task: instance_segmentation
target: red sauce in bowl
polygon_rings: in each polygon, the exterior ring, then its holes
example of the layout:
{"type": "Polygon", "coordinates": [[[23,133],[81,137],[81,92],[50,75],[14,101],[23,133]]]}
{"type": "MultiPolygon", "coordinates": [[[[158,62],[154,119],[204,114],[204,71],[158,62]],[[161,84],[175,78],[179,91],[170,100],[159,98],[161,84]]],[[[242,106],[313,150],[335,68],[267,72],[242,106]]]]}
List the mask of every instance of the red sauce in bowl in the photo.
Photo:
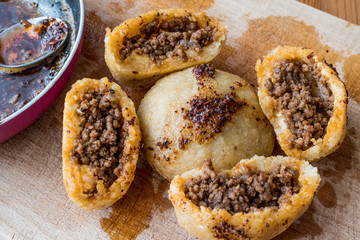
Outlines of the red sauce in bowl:
{"type": "MultiPolygon", "coordinates": [[[[10,74],[0,71],[0,124],[4,119],[23,107],[41,92],[55,76],[63,64],[65,58],[64,54],[60,54],[60,56],[48,60],[43,64],[33,68],[25,70],[21,73],[10,74]]],[[[0,32],[9,27],[24,20],[37,17],[41,17],[43,15],[38,11],[37,4],[31,4],[24,1],[14,0],[4,1],[0,0],[0,32]]]]}

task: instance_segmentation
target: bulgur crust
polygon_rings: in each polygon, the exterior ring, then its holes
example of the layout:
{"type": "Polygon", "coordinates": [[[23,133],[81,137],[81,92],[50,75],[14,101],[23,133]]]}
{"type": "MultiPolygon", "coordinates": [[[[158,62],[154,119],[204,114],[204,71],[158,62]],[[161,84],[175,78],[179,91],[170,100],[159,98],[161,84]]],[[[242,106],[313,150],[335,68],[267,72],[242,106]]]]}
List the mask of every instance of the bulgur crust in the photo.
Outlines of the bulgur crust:
{"type": "Polygon", "coordinates": [[[129,19],[113,29],[106,28],[105,45],[105,61],[115,79],[122,84],[133,87],[148,87],[165,74],[193,66],[199,64],[209,62],[218,55],[226,39],[226,29],[219,21],[206,15],[205,13],[188,9],[164,9],[150,11],[132,19],[129,19]]]}
{"type": "Polygon", "coordinates": [[[139,105],[138,112],[144,144],[144,156],[151,166],[164,178],[171,180],[174,176],[198,167],[202,167],[203,159],[211,158],[214,165],[221,169],[228,169],[236,165],[238,157],[247,158],[257,155],[269,156],[273,151],[275,136],[271,125],[262,111],[254,88],[243,79],[235,75],[216,69],[209,64],[203,64],[198,66],[174,73],[159,80],[146,94],[139,105]]]}
{"type": "Polygon", "coordinates": [[[116,83],[109,82],[107,78],[103,78],[99,80],[85,78],[74,83],[71,90],[67,93],[65,101],[63,127],[63,178],[65,187],[68,194],[69,198],[79,206],[91,210],[104,208],[110,206],[124,195],[128,189],[134,177],[137,161],[139,156],[141,136],[139,123],[133,103],[116,83]],[[89,94],[89,100],[94,101],[94,95],[99,98],[98,104],[92,103],[96,107],[87,106],[87,99],[86,94],[89,94]],[[114,118],[111,122],[105,120],[108,116],[112,117],[117,115],[120,122],[116,123],[114,118]],[[95,133],[90,132],[88,136],[83,132],[88,129],[99,130],[95,133]],[[104,126],[97,127],[97,120],[101,121],[104,118],[104,126]],[[98,114],[87,113],[88,109],[95,111],[99,111],[98,114]],[[106,151],[111,151],[111,147],[119,147],[112,153],[106,151]],[[117,125],[118,131],[110,130],[117,125]],[[111,105],[108,100],[117,101],[111,105]],[[104,113],[98,109],[104,107],[104,113]],[[95,150],[98,144],[100,149],[95,150]],[[93,117],[98,119],[88,120],[93,117]],[[115,112],[115,108],[121,111],[115,112]],[[101,153],[103,147],[106,149],[101,153]],[[107,104],[112,109],[108,109],[107,104]],[[109,113],[113,110],[113,114],[109,113]]]}
{"type": "Polygon", "coordinates": [[[205,240],[228,239],[258,239],[264,240],[272,238],[284,231],[297,219],[302,216],[307,209],[311,202],[315,192],[320,182],[320,177],[315,167],[311,166],[308,162],[289,157],[277,156],[267,158],[258,156],[255,156],[250,159],[241,160],[236,166],[229,170],[219,171],[215,168],[211,174],[223,174],[231,176],[242,175],[246,175],[248,171],[259,174],[261,173],[270,174],[278,167],[285,169],[287,168],[298,172],[297,178],[301,187],[300,191],[284,195],[282,200],[278,206],[264,206],[260,208],[253,208],[248,211],[232,212],[220,207],[211,208],[211,207],[195,204],[192,199],[187,198],[186,187],[191,179],[203,177],[209,169],[203,168],[194,169],[174,178],[171,183],[169,193],[169,197],[175,209],[176,216],[179,223],[183,228],[195,237],[205,240]]]}
{"type": "Polygon", "coordinates": [[[347,112],[346,114],[348,100],[347,93],[344,83],[340,80],[338,74],[334,68],[326,63],[317,53],[310,49],[295,47],[281,47],[279,46],[271,51],[263,60],[258,60],[256,67],[259,87],[258,92],[259,99],[262,109],[274,128],[277,139],[281,147],[287,155],[301,159],[311,161],[315,161],[320,159],[335,151],[341,144],[345,136],[347,119],[347,112]],[[277,65],[285,61],[296,61],[301,63],[301,68],[296,67],[292,69],[300,69],[300,74],[290,71],[286,74],[289,74],[291,79],[305,73],[305,80],[313,83],[313,85],[302,84],[300,91],[296,90],[297,86],[289,81],[279,80],[285,78],[281,78],[276,77],[277,65]],[[272,87],[281,82],[284,87],[285,91],[284,95],[289,93],[288,100],[278,98],[272,87]],[[305,70],[311,66],[313,74],[318,75],[313,78],[308,76],[305,70]],[[291,111],[284,111],[284,109],[291,109],[291,111]],[[300,98],[298,102],[295,98],[300,98]]]}

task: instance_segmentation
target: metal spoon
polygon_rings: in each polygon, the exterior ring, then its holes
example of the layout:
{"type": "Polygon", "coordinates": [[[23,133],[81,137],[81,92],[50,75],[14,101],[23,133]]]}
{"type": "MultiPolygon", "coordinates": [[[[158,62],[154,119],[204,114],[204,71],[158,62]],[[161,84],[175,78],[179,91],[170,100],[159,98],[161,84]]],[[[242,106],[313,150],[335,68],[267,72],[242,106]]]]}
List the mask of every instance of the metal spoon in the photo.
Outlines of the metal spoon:
{"type": "Polygon", "coordinates": [[[39,17],[27,20],[23,20],[19,23],[12,26],[0,33],[0,70],[10,73],[20,72],[37,65],[52,55],[61,51],[65,45],[69,37],[69,29],[67,24],[62,20],[57,18],[39,17]]]}

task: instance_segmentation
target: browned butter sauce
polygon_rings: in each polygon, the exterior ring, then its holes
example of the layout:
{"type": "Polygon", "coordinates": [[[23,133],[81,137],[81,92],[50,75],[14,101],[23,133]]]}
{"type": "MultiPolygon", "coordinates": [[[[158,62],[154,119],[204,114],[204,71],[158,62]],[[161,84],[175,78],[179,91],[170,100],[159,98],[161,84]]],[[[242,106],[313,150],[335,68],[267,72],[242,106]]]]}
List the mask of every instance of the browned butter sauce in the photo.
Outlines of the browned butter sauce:
{"type": "MultiPolygon", "coordinates": [[[[21,73],[12,74],[8,74],[0,70],[0,122],[24,106],[41,92],[54,77],[59,68],[57,66],[61,59],[57,59],[51,63],[47,63],[27,70],[21,73]]],[[[0,33],[7,28],[24,20],[37,17],[41,17],[43,15],[39,12],[37,4],[18,0],[0,0],[0,33]]]]}
{"type": "Polygon", "coordinates": [[[0,39],[0,62],[9,65],[17,65],[27,63],[53,51],[65,40],[67,32],[67,26],[63,21],[59,21],[55,18],[45,18],[36,23],[33,24],[27,20],[21,20],[21,25],[8,30],[0,39]]]}

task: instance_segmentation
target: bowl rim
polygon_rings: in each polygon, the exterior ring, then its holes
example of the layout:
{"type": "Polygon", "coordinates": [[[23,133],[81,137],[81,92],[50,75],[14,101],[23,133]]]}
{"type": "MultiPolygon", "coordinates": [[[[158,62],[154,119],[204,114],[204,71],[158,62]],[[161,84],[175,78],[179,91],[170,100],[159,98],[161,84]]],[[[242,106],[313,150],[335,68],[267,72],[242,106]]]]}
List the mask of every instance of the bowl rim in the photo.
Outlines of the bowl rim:
{"type": "Polygon", "coordinates": [[[85,12],[84,7],[84,0],[77,0],[79,1],[80,9],[79,14],[80,12],[80,18],[79,22],[80,22],[75,41],[73,47],[64,64],[59,71],[54,79],[52,79],[50,83],[34,98],[23,107],[7,117],[1,121],[0,122],[0,126],[10,121],[15,118],[23,112],[25,111],[46,94],[56,83],[60,78],[68,67],[74,56],[80,44],[82,38],[84,27],[85,12]]]}

